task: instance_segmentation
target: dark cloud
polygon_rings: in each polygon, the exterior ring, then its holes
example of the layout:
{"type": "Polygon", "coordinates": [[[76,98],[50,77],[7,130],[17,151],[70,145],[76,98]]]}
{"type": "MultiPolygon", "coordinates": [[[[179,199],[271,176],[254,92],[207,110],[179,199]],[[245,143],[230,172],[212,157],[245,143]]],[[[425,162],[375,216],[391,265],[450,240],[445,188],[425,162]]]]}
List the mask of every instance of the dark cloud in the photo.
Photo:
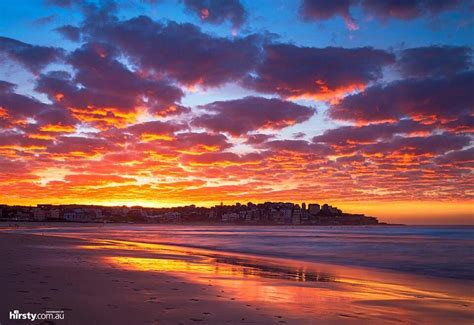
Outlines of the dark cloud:
{"type": "Polygon", "coordinates": [[[11,83],[6,81],[0,80],[0,93],[10,92],[14,90],[15,86],[15,84],[11,83]]]}
{"type": "Polygon", "coordinates": [[[313,142],[318,143],[324,143],[332,145],[342,146],[358,144],[368,144],[377,142],[381,140],[389,140],[396,134],[403,134],[407,135],[421,133],[430,133],[433,129],[433,125],[426,125],[410,120],[402,120],[396,123],[386,123],[372,124],[361,126],[344,126],[326,131],[321,135],[313,137],[313,142]]]}
{"type": "Polygon", "coordinates": [[[253,163],[262,161],[264,157],[263,155],[256,153],[252,153],[241,155],[229,152],[211,152],[198,155],[184,155],[181,157],[181,161],[187,164],[196,165],[210,165],[217,164],[230,165],[234,164],[239,165],[244,165],[247,163],[253,163]]]}
{"type": "Polygon", "coordinates": [[[13,39],[5,37],[0,37],[0,56],[2,55],[21,64],[33,73],[39,73],[46,65],[59,60],[63,57],[64,51],[61,49],[53,47],[38,46],[29,44],[13,39]]]}
{"type": "Polygon", "coordinates": [[[259,145],[265,142],[274,137],[274,135],[264,134],[252,134],[247,136],[246,144],[253,145],[259,145]]]}
{"type": "Polygon", "coordinates": [[[307,19],[324,20],[329,19],[336,15],[349,16],[349,10],[354,0],[329,1],[307,0],[302,0],[301,3],[300,12],[303,18],[307,19]]]}
{"type": "Polygon", "coordinates": [[[18,94],[14,92],[15,85],[11,83],[3,81],[0,81],[0,107],[8,113],[8,118],[14,120],[23,120],[29,117],[33,117],[42,112],[51,109],[51,105],[45,104],[39,101],[34,98],[18,94]]]}
{"type": "Polygon", "coordinates": [[[391,18],[396,18],[404,20],[414,19],[423,16],[430,16],[438,14],[444,11],[452,9],[463,3],[463,1],[454,0],[450,1],[436,0],[419,0],[397,1],[362,0],[362,6],[367,13],[383,20],[391,18]]]}
{"type": "Polygon", "coordinates": [[[436,162],[441,165],[455,165],[459,166],[460,165],[473,168],[474,166],[474,148],[468,148],[468,149],[450,152],[442,156],[436,157],[436,162]]]}
{"type": "Polygon", "coordinates": [[[247,86],[261,92],[278,94],[285,97],[310,97],[330,100],[343,95],[347,92],[362,88],[368,83],[381,77],[383,67],[394,62],[394,56],[386,51],[369,48],[354,48],[350,49],[329,47],[321,48],[299,47],[287,44],[271,44],[266,47],[265,56],[262,63],[256,68],[256,76],[249,80],[247,86]]]}
{"type": "Polygon", "coordinates": [[[17,132],[2,132],[0,138],[0,147],[6,146],[15,147],[19,150],[22,148],[35,147],[40,148],[44,148],[49,145],[52,145],[52,141],[43,139],[36,139],[28,137],[28,135],[16,133],[17,132]]]}
{"type": "Polygon", "coordinates": [[[54,29],[59,33],[65,38],[71,41],[77,42],[80,41],[80,28],[70,25],[65,25],[54,29]]]}
{"type": "Polygon", "coordinates": [[[469,3],[469,1],[417,0],[397,1],[361,0],[343,0],[337,1],[315,0],[302,0],[300,8],[300,14],[304,20],[315,20],[317,21],[330,19],[336,16],[340,16],[344,18],[347,24],[350,29],[358,29],[353,20],[349,11],[356,7],[361,7],[365,15],[374,17],[383,21],[392,18],[404,20],[409,20],[424,16],[433,16],[448,10],[454,9],[469,3]]]}
{"type": "Polygon", "coordinates": [[[397,66],[403,76],[424,77],[443,77],[450,76],[457,73],[468,70],[472,67],[472,49],[465,46],[429,46],[403,50],[397,63],[397,66]]]}
{"type": "Polygon", "coordinates": [[[163,23],[155,22],[145,15],[125,21],[110,20],[104,24],[92,23],[84,27],[92,37],[119,46],[140,69],[148,73],[160,76],[164,75],[175,79],[182,84],[189,86],[197,85],[208,86],[217,86],[230,81],[237,81],[253,69],[257,63],[260,51],[257,36],[231,39],[214,37],[204,33],[197,27],[191,24],[180,24],[173,22],[163,23]]]}
{"type": "Polygon", "coordinates": [[[233,146],[228,142],[227,136],[221,134],[211,134],[203,132],[201,133],[195,132],[178,133],[173,144],[176,149],[184,151],[222,151],[233,146]]]}
{"type": "Polygon", "coordinates": [[[109,152],[113,151],[116,147],[116,145],[103,139],[97,138],[91,138],[72,136],[67,137],[63,136],[58,138],[55,142],[47,147],[47,152],[51,154],[57,154],[61,155],[66,154],[71,154],[77,156],[92,156],[109,152]]]}
{"type": "Polygon", "coordinates": [[[64,7],[69,7],[78,2],[80,0],[46,0],[46,4],[54,6],[64,7]]]}
{"type": "Polygon", "coordinates": [[[314,0],[302,0],[299,12],[304,20],[327,20],[339,15],[345,19],[347,25],[351,29],[358,29],[354,22],[351,16],[350,11],[350,7],[356,1],[352,0],[326,1],[314,0]]]}
{"type": "Polygon", "coordinates": [[[153,121],[149,121],[151,122],[146,122],[133,125],[125,129],[124,132],[133,134],[139,136],[146,135],[144,134],[151,135],[171,135],[177,131],[183,129],[183,125],[176,124],[171,122],[153,121]]]}
{"type": "Polygon", "coordinates": [[[423,79],[410,79],[393,82],[386,86],[378,85],[370,87],[363,92],[345,97],[340,103],[333,105],[330,111],[330,117],[341,120],[361,122],[395,120],[408,116],[418,120],[426,119],[435,120],[439,118],[454,119],[462,115],[469,115],[473,108],[474,98],[474,72],[465,72],[449,78],[423,79]]]}
{"type": "Polygon", "coordinates": [[[383,155],[389,155],[395,152],[399,154],[415,155],[425,155],[423,154],[436,155],[443,154],[452,150],[459,150],[470,144],[470,137],[462,135],[455,135],[447,133],[442,134],[432,135],[425,137],[406,137],[396,136],[390,141],[373,144],[365,146],[361,151],[371,154],[379,153],[383,155]]]}
{"type": "Polygon", "coordinates": [[[474,116],[472,115],[462,115],[455,118],[457,119],[452,120],[448,120],[442,123],[440,127],[444,129],[454,133],[474,133],[474,116]]]}
{"type": "Polygon", "coordinates": [[[285,140],[274,140],[263,143],[261,147],[268,149],[275,153],[282,152],[292,152],[310,154],[315,154],[321,156],[325,156],[331,154],[332,152],[331,148],[325,145],[321,144],[312,143],[308,141],[304,140],[293,140],[287,139],[285,140]]]}
{"type": "Polygon", "coordinates": [[[59,132],[67,126],[69,130],[73,130],[78,121],[72,116],[68,110],[54,105],[43,103],[34,98],[18,94],[14,92],[15,85],[0,80],[0,127],[9,128],[20,128],[25,132],[37,132],[48,125],[50,129],[55,129],[59,132]]]}
{"type": "Polygon", "coordinates": [[[64,72],[52,72],[41,76],[37,83],[37,90],[47,94],[51,100],[68,107],[87,109],[88,108],[111,108],[125,112],[135,111],[138,106],[146,107],[152,113],[158,113],[165,115],[167,109],[171,116],[185,109],[176,105],[183,95],[182,91],[169,83],[166,79],[158,80],[148,79],[128,69],[125,65],[118,61],[119,51],[105,43],[87,43],[70,54],[66,61],[73,66],[76,72],[73,77],[64,72]],[[175,109],[169,110],[172,105],[175,109]]]}
{"type": "Polygon", "coordinates": [[[39,26],[46,25],[51,23],[55,20],[57,16],[54,14],[46,16],[37,19],[33,21],[33,25],[39,26]]]}
{"type": "Polygon", "coordinates": [[[246,16],[245,10],[239,0],[228,0],[224,1],[218,0],[182,0],[188,10],[199,16],[204,22],[208,22],[214,24],[220,24],[226,21],[230,21],[235,29],[241,26],[245,20],[246,16]]]}
{"type": "Polygon", "coordinates": [[[277,99],[269,99],[258,97],[246,97],[242,99],[223,101],[219,101],[200,106],[200,108],[208,112],[195,118],[192,122],[195,126],[202,127],[215,132],[228,132],[234,135],[242,135],[248,132],[263,129],[281,129],[288,126],[308,120],[314,113],[313,109],[290,102],[277,99]]]}

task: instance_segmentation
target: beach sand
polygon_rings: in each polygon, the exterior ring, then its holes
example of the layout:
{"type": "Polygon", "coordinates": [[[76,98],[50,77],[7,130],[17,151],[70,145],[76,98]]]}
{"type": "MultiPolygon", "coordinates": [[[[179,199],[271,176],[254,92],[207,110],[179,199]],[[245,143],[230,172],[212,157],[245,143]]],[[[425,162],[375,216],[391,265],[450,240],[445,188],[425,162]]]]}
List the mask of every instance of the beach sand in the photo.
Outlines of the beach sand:
{"type": "Polygon", "coordinates": [[[55,324],[284,324],[384,323],[472,324],[474,317],[473,311],[472,285],[454,282],[446,284],[441,280],[355,268],[297,262],[287,260],[155,244],[109,240],[98,240],[0,232],[0,288],[0,324],[17,324],[22,322],[7,319],[10,311],[42,313],[48,310],[63,310],[65,320],[55,320],[55,324]]]}

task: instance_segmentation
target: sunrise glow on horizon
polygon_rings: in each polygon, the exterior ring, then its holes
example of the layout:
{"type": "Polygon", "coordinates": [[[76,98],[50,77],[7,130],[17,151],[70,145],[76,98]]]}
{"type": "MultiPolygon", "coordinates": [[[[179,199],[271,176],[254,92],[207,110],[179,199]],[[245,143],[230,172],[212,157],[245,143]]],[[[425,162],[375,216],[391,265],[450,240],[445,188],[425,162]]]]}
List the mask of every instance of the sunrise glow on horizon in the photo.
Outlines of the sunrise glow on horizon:
{"type": "Polygon", "coordinates": [[[4,19],[0,23],[0,204],[18,205],[57,204],[138,205],[149,207],[168,207],[194,204],[198,206],[268,201],[332,203],[347,212],[371,214],[384,222],[415,224],[473,224],[474,189],[472,133],[474,129],[473,8],[468,1],[452,1],[442,4],[420,1],[405,4],[393,2],[351,1],[338,5],[322,1],[213,1],[209,0],[115,1],[36,0],[2,5],[4,19]]]}

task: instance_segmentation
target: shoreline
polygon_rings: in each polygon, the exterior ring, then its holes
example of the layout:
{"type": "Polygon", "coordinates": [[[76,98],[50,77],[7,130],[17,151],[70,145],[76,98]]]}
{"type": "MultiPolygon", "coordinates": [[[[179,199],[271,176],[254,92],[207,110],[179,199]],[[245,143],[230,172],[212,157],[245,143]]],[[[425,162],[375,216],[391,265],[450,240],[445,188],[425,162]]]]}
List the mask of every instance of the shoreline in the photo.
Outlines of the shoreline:
{"type": "Polygon", "coordinates": [[[394,224],[381,222],[377,224],[320,224],[302,223],[298,224],[284,223],[280,224],[276,223],[260,223],[244,222],[240,223],[232,222],[160,222],[127,222],[105,221],[77,221],[55,220],[54,219],[48,220],[22,220],[0,219],[0,223],[51,223],[74,224],[116,224],[159,225],[176,225],[183,226],[187,225],[212,226],[261,226],[266,227],[270,226],[302,227],[359,227],[402,226],[409,226],[406,224],[400,224],[396,223],[394,224]]]}
{"type": "MultiPolygon", "coordinates": [[[[376,265],[367,261],[350,261],[339,259],[328,259],[324,257],[320,259],[310,255],[288,254],[288,251],[262,249],[265,247],[241,246],[215,246],[204,243],[196,244],[180,241],[171,241],[169,237],[160,237],[146,236],[149,231],[154,231],[157,226],[159,231],[174,231],[175,228],[168,229],[168,227],[187,227],[182,224],[164,224],[160,225],[150,224],[130,224],[126,223],[120,224],[96,224],[92,223],[78,224],[66,222],[60,223],[24,223],[17,227],[0,223],[0,231],[4,231],[22,234],[34,234],[40,232],[39,234],[60,237],[67,237],[79,239],[86,239],[90,236],[95,239],[131,241],[150,244],[166,245],[178,249],[209,250],[219,254],[236,254],[254,256],[262,258],[280,258],[304,264],[306,263],[323,265],[324,264],[340,267],[358,268],[383,272],[391,272],[399,274],[411,274],[446,281],[474,281],[470,273],[452,274],[445,272],[438,274],[436,272],[426,273],[422,270],[408,270],[393,264],[385,265],[376,265]],[[146,235],[141,237],[134,236],[130,238],[127,227],[140,227],[131,229],[134,233],[146,235]],[[100,234],[96,236],[88,231],[104,229],[104,235],[100,234]],[[110,231],[114,232],[115,230],[124,232],[109,234],[110,231]],[[148,230],[148,226],[153,227],[148,230]]],[[[328,228],[336,232],[340,230],[363,229],[381,229],[380,225],[376,227],[370,226],[363,227],[357,226],[336,226],[328,228]]],[[[299,227],[286,226],[286,227],[275,226],[267,228],[278,230],[298,229],[299,227]]],[[[399,229],[416,228],[423,229],[421,225],[401,227],[399,229]]],[[[316,229],[313,227],[303,227],[307,230],[316,229]]],[[[246,231],[246,227],[240,227],[239,230],[246,231]]],[[[191,227],[194,231],[200,229],[191,227]]],[[[329,229],[324,226],[319,229],[329,229]]],[[[319,237],[316,232],[313,237],[319,237]]],[[[216,229],[222,228],[217,225],[216,229]]]]}
{"type": "MultiPolygon", "coordinates": [[[[472,300],[466,286],[438,285],[439,292],[430,290],[432,283],[426,279],[389,272],[369,271],[354,267],[340,267],[332,265],[318,266],[319,270],[312,270],[313,263],[302,263],[285,259],[265,258],[251,255],[165,245],[125,241],[84,239],[0,232],[1,259],[8,261],[0,268],[7,268],[7,264],[15,270],[3,270],[2,283],[9,283],[8,274],[17,281],[8,286],[6,295],[13,298],[8,307],[3,300],[1,305],[10,308],[50,307],[56,309],[66,308],[66,321],[79,321],[89,308],[97,308],[74,296],[75,289],[104,301],[114,300],[117,308],[105,305],[105,313],[115,313],[115,309],[124,309],[129,311],[112,321],[118,323],[122,321],[143,322],[129,317],[130,308],[139,310],[145,317],[144,322],[176,322],[191,323],[198,322],[271,323],[293,322],[310,323],[316,319],[335,323],[349,321],[359,323],[370,321],[390,323],[402,315],[405,321],[418,319],[455,321],[459,323],[465,323],[474,316],[470,310],[472,300]],[[41,271],[45,267],[48,271],[48,283],[56,281],[47,295],[35,293],[24,287],[41,287],[41,271]],[[60,296],[76,308],[48,303],[60,296]],[[157,309],[155,302],[147,302],[150,295],[163,304],[157,309]],[[41,267],[33,278],[24,271],[35,271],[34,267],[41,267]],[[68,281],[62,280],[61,269],[67,269],[68,281]],[[30,255],[30,260],[17,260],[22,254],[30,255]],[[128,306],[130,299],[138,303],[132,307],[128,306]],[[29,291],[29,299],[23,300],[26,294],[20,291],[29,291]],[[129,288],[131,284],[123,281],[142,283],[129,288]],[[67,290],[64,297],[57,292],[67,290]],[[174,302],[170,305],[165,302],[168,298],[174,302]],[[156,318],[151,319],[151,314],[157,314],[156,318]],[[96,283],[92,288],[88,282],[96,283]],[[293,267],[294,272],[286,272],[293,267]],[[26,302],[36,303],[29,306],[26,302]]],[[[93,312],[97,320],[111,322],[110,315],[99,316],[93,312]]],[[[3,307],[0,319],[4,319],[5,311],[3,307]]]]}

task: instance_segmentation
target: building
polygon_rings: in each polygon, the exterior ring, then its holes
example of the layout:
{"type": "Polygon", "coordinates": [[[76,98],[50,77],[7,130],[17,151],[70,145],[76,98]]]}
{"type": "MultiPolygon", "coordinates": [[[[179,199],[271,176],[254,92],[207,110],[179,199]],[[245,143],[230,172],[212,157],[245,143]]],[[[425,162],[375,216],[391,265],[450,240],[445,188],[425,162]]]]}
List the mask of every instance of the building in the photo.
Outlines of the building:
{"type": "Polygon", "coordinates": [[[308,208],[310,215],[317,215],[321,210],[321,208],[319,204],[313,203],[315,204],[310,204],[309,203],[308,208]]]}
{"type": "Polygon", "coordinates": [[[294,211],[293,209],[292,220],[292,224],[301,224],[302,216],[302,210],[300,209],[295,209],[294,211]]]}
{"type": "Polygon", "coordinates": [[[36,221],[42,221],[46,219],[47,215],[47,211],[42,209],[43,208],[36,207],[32,209],[33,211],[33,219],[36,221]]]}
{"type": "Polygon", "coordinates": [[[239,220],[239,214],[235,213],[225,213],[223,214],[222,215],[222,221],[225,222],[234,222],[238,220],[239,220]]]}

